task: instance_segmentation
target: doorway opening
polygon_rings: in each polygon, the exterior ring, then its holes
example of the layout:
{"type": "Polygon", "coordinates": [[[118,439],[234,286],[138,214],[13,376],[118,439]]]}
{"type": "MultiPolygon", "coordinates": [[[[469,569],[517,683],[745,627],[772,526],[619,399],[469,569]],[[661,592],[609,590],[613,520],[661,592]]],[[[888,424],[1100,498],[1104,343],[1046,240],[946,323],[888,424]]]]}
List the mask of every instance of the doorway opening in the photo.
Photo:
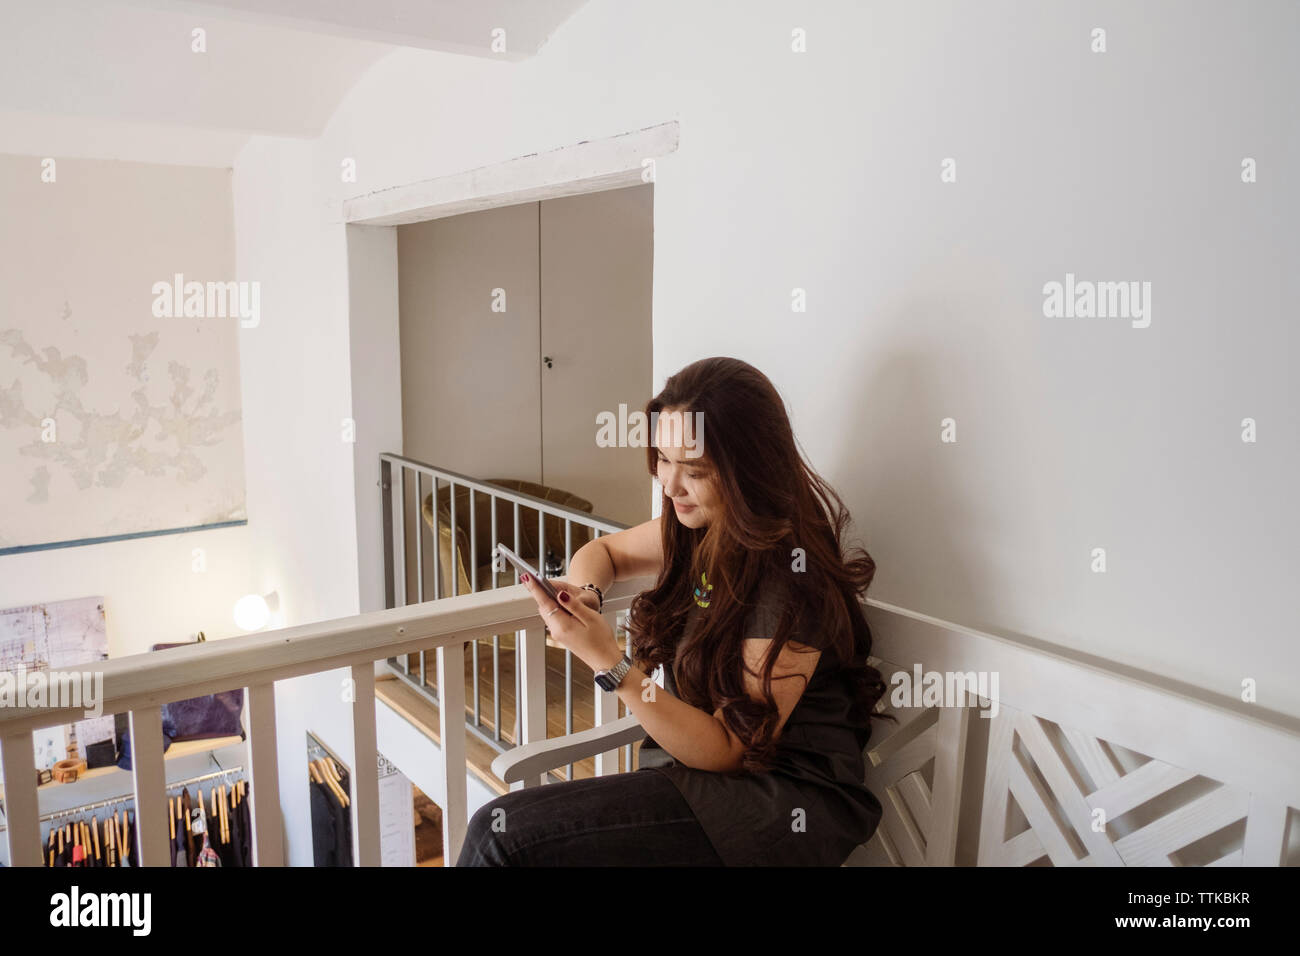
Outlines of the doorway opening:
{"type": "Polygon", "coordinates": [[[599,445],[597,415],[619,419],[643,406],[653,387],[651,325],[653,274],[653,206],[656,160],[676,150],[679,125],[675,122],[515,159],[496,165],[379,191],[343,203],[348,230],[349,301],[352,349],[352,420],[362,609],[381,609],[384,605],[382,535],[377,458],[387,451],[481,479],[511,479],[554,490],[560,499],[590,502],[592,514],[631,526],[651,517],[644,448],[599,445]]]}

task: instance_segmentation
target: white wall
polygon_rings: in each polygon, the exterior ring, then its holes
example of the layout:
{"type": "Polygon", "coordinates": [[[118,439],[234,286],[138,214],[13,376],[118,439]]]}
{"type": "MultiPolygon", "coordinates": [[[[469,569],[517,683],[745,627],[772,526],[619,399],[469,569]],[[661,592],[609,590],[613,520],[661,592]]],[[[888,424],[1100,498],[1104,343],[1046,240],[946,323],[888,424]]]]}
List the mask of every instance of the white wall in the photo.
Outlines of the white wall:
{"type": "Polygon", "coordinates": [[[91,596],[104,596],[108,653],[111,658],[146,652],[153,644],[192,640],[201,629],[210,640],[242,633],[233,622],[233,608],[238,598],[256,589],[256,579],[249,574],[250,528],[243,526],[9,555],[0,558],[0,607],[11,607],[91,596]],[[206,570],[195,572],[193,550],[202,548],[206,570]]]}
{"type": "MultiPolygon", "coordinates": [[[[68,157],[54,147],[71,146],[71,137],[50,136],[33,156],[2,153],[28,132],[5,124],[0,135],[0,210],[0,395],[0,547],[20,547],[162,530],[244,519],[244,468],[236,318],[210,315],[200,319],[152,315],[153,284],[183,272],[188,280],[228,281],[235,271],[230,170],[68,157]],[[57,426],[57,440],[43,447],[41,422],[47,414],[57,426]]],[[[0,555],[0,608],[103,595],[110,657],[146,652],[153,643],[187,641],[202,630],[211,640],[237,632],[231,614],[236,600],[249,591],[247,527],[238,526],[0,555]]],[[[96,126],[81,137],[91,149],[102,146],[96,126]]]]}
{"type": "MultiPolygon", "coordinates": [[[[240,351],[245,423],[251,569],[263,591],[278,590],[285,626],[359,613],[352,443],[346,441],[343,421],[350,413],[345,237],[343,227],[328,223],[311,178],[313,146],[303,140],[255,139],[241,154],[234,173],[237,272],[242,277],[261,281],[261,324],[241,331],[240,351]]],[[[342,685],[346,669],[276,683],[281,797],[290,865],[312,865],[312,851],[305,732],[310,730],[355,769],[350,705],[343,702],[342,685]]]]}
{"type": "MultiPolygon", "coordinates": [[[[1257,678],[1262,706],[1300,715],[1300,659],[1286,602],[1300,522],[1286,479],[1296,473],[1295,333],[1283,282],[1300,242],[1281,209],[1295,208],[1298,141],[1279,126],[1298,76],[1289,48],[1300,14],[1292,4],[1259,3],[1248,18],[1212,2],[1064,5],[929,3],[665,3],[630,21],[624,4],[603,0],[580,9],[534,60],[517,65],[414,51],[395,52],[362,77],[315,144],[255,139],[235,164],[241,278],[264,280],[263,325],[243,367],[250,433],[258,401],[273,409],[259,465],[250,457],[249,510],[275,507],[260,562],[296,586],[296,622],[352,607],[356,586],[351,459],[331,438],[348,405],[347,267],[340,199],[678,118],[681,149],[658,162],[655,194],[654,381],[699,357],[732,353],[767,371],[786,398],[810,461],[841,491],[880,570],[871,596],[946,619],[1078,648],[1236,698],[1243,678],[1257,678]],[[1120,319],[1045,319],[1041,287],[1069,271],[1084,279],[1151,281],[1152,325],[1136,330],[1120,319]],[[1260,182],[1239,182],[1242,156],[1258,158],[1260,182]],[[1109,53],[1089,52],[1092,27],[1108,29],[1109,53]],[[1259,443],[1239,441],[1241,419],[1259,420],[1259,443]],[[808,53],[789,52],[793,26],[807,29],[808,53]],[[958,443],[939,442],[940,419],[957,420],[958,443]],[[808,314],[791,314],[792,288],[807,289],[808,314]],[[1109,571],[1091,573],[1092,548],[1107,548],[1109,571]],[[355,158],[359,182],[340,183],[340,161],[355,158]],[[940,183],[943,158],[957,158],[958,182],[940,183]]],[[[353,399],[384,382],[352,381],[353,399]]]]}
{"type": "Polygon", "coordinates": [[[359,581],[359,610],[364,612],[386,607],[382,538],[381,477],[378,455],[402,449],[402,419],[399,329],[397,230],[392,227],[347,226],[350,314],[358,318],[350,323],[351,377],[367,386],[354,394],[353,413],[356,426],[353,448],[354,481],[357,492],[356,511],[359,581]]]}

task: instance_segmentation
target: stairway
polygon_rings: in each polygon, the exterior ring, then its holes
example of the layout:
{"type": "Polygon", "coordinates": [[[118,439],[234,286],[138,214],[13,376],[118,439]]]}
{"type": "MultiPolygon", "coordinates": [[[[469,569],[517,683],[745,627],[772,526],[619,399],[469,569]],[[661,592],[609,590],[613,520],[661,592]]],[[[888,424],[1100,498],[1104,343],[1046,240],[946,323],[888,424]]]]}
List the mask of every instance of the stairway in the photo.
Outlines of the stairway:
{"type": "MultiPolygon", "coordinates": [[[[434,653],[426,651],[426,683],[433,698],[394,675],[376,680],[376,696],[441,748],[441,740],[436,692],[434,653]]],[[[548,637],[546,649],[546,690],[547,738],[565,736],[565,650],[548,637]]],[[[515,662],[514,633],[499,636],[501,739],[508,747],[514,744],[515,707],[514,684],[515,662]]],[[[575,656],[572,665],[573,732],[594,727],[594,682],[592,670],[575,656]]],[[[491,762],[500,752],[471,731],[466,733],[468,772],[493,793],[504,794],[510,789],[491,772],[491,762]]],[[[492,641],[478,640],[479,666],[480,730],[489,737],[493,736],[493,702],[492,641]]],[[[466,722],[473,724],[473,658],[469,645],[465,653],[466,722]]],[[[574,780],[595,776],[595,757],[574,763],[574,780]]],[[[419,654],[411,654],[408,659],[411,681],[419,682],[419,654]]],[[[562,767],[548,774],[548,782],[566,780],[566,768],[562,767]]],[[[618,749],[619,771],[628,770],[623,748],[618,749]]],[[[633,744],[633,767],[641,744],[633,744]]],[[[628,712],[620,702],[619,717],[628,712]]]]}

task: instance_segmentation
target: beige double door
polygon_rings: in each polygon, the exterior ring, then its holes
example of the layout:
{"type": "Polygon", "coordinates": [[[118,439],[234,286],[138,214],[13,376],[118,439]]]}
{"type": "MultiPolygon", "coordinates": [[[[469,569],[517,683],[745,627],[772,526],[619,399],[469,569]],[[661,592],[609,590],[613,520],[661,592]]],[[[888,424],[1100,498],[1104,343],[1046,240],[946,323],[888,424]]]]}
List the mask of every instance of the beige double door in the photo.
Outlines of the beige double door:
{"type": "Polygon", "coordinates": [[[646,185],[497,208],[398,227],[403,438],[405,455],[478,478],[512,477],[568,491],[594,502],[594,514],[633,525],[650,517],[650,485],[644,447],[601,447],[597,442],[597,415],[641,410],[652,391],[651,312],[653,242],[652,185],[646,185]]]}

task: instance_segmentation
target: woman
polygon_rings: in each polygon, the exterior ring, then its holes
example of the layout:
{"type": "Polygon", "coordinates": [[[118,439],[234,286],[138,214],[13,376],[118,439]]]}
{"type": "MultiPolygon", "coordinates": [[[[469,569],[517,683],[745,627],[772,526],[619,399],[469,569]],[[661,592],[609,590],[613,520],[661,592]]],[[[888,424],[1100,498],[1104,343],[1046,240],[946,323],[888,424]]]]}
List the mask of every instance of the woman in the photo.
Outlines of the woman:
{"type": "Polygon", "coordinates": [[[840,538],[850,517],[837,494],[802,461],[783,402],[767,377],[741,360],[719,357],[700,360],[677,372],[646,408],[654,439],[648,450],[649,471],[663,486],[662,516],[589,542],[571,558],[567,579],[554,579],[559,604],[525,579],[551,634],[610,684],[647,732],[636,771],[516,790],[493,800],[473,814],[457,865],[839,865],[875,832],[883,808],[864,783],[863,756],[876,703],[886,690],[880,673],[866,663],[872,639],[859,600],[874,575],[874,562],[861,548],[844,555],[840,538]],[[654,574],[657,585],[636,597],[627,621],[631,657],[625,662],[609,624],[598,612],[611,583],[654,574]],[[648,676],[657,665],[664,665],[664,689],[648,676]]]}

